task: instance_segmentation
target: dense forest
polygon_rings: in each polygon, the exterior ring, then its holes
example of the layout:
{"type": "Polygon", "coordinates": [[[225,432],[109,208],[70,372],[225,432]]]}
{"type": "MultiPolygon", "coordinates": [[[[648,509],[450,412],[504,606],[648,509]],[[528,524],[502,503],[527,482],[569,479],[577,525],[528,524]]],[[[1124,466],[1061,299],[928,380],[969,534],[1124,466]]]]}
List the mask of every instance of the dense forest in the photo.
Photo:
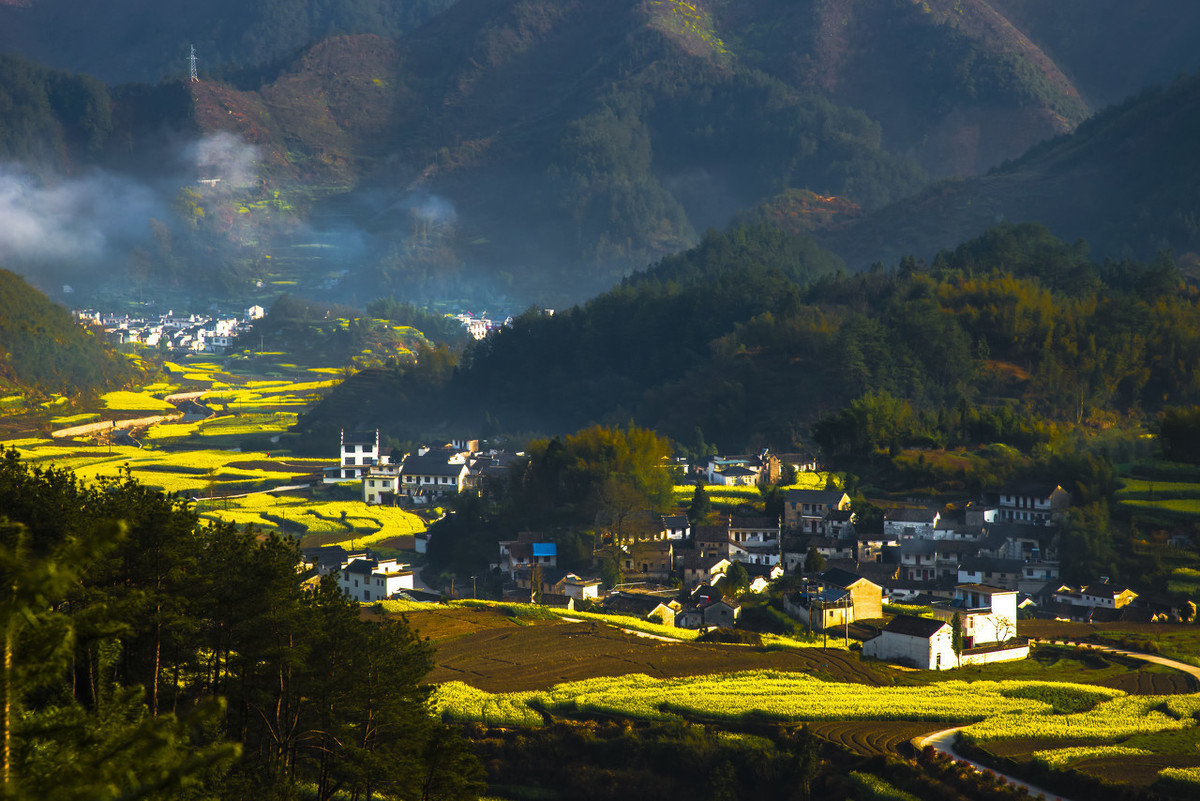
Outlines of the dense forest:
{"type": "Polygon", "coordinates": [[[0,269],[0,386],[37,395],[57,393],[72,396],[88,395],[125,385],[141,376],[141,371],[124,356],[110,350],[94,332],[81,327],[64,308],[52,303],[41,293],[28,286],[19,275],[0,269]]]}
{"type": "Polygon", "coordinates": [[[4,745],[3,784],[10,797],[47,799],[186,798],[200,799],[293,798],[301,785],[313,799],[381,794],[438,799],[474,798],[481,789],[482,768],[464,739],[429,715],[423,677],[431,665],[430,650],[399,617],[366,621],[329,576],[306,593],[296,543],[225,525],[202,525],[186,503],[147,489],[125,475],[87,487],[65,472],[28,466],[10,449],[0,462],[0,567],[13,591],[5,601],[6,649],[1,678],[6,700],[0,720],[4,745]]]}
{"type": "Polygon", "coordinates": [[[109,88],[99,81],[86,75],[75,75],[49,69],[18,57],[0,54],[0,162],[10,161],[26,163],[33,168],[70,165],[72,155],[94,158],[103,151],[113,127],[109,88]]]}
{"type": "Polygon", "coordinates": [[[170,8],[131,2],[115,3],[103,8],[79,5],[68,0],[39,0],[29,3],[5,4],[0,12],[0,48],[68,70],[85,72],[112,84],[139,82],[153,84],[169,76],[187,76],[189,45],[195,45],[205,74],[219,73],[238,78],[258,77],[313,42],[338,33],[371,33],[399,37],[452,4],[454,0],[355,0],[349,3],[324,0],[258,0],[254,2],[221,1],[207,6],[170,8]],[[144,35],[145,28],[152,28],[157,35],[144,35]]]}
{"type": "MultiPolygon", "coordinates": [[[[8,268],[101,294],[115,276],[144,296],[243,298],[276,280],[360,306],[380,293],[419,303],[458,297],[483,308],[514,299],[559,308],[603,291],[624,276],[696,242],[700,234],[769,199],[807,193],[798,213],[853,270],[910,253],[929,257],[1003,219],[1026,219],[1025,198],[1047,197],[1044,221],[1059,235],[1088,238],[1103,256],[1151,258],[1161,247],[1192,248],[1186,153],[1172,159],[1171,132],[1192,129],[1129,113],[1163,143],[1137,149],[1182,170],[1179,177],[1104,149],[1074,159],[1096,188],[1063,198],[1051,166],[1024,164],[985,184],[940,183],[906,205],[892,205],[921,190],[929,176],[975,175],[1079,124],[1091,112],[1071,73],[1056,64],[1051,45],[1067,49],[1050,14],[1021,8],[1022,20],[1047,32],[1049,45],[1033,41],[987,2],[683,2],[429,1],[382,6],[369,0],[339,7],[304,0],[247,3],[223,16],[186,11],[161,22],[166,31],[199,29],[201,80],[114,87],[9,59],[7,82],[15,87],[0,142],[17,162],[26,206],[47,193],[87,195],[75,178],[87,169],[129,192],[96,221],[63,220],[63,229],[86,222],[108,236],[108,249],[86,255],[100,270],[80,271],[50,248],[6,258],[8,268]],[[216,140],[240,164],[206,157],[216,140]],[[1071,225],[1104,218],[1085,232],[1071,225]]],[[[58,0],[0,7],[9,49],[77,70],[96,29],[118,29],[124,42],[139,43],[138,22],[125,10],[100,21],[88,10],[66,14],[58,0]],[[85,29],[90,41],[55,50],[85,29]]],[[[169,57],[181,77],[186,53],[181,40],[177,54],[120,48],[135,70],[154,71],[169,57]]],[[[96,214],[83,202],[66,207],[78,218],[96,214]]],[[[1105,37],[1106,26],[1089,22],[1089,37],[1105,37]]]]}
{"type": "MultiPolygon", "coordinates": [[[[1167,256],[1149,263],[1090,260],[1085,243],[1061,243],[1038,225],[1002,226],[926,264],[907,258],[894,268],[850,276],[804,235],[787,235],[765,226],[708,234],[700,245],[630,278],[606,295],[551,316],[532,310],[515,320],[513,327],[468,348],[453,371],[441,360],[352,377],[302,421],[313,434],[353,422],[411,438],[455,429],[482,433],[571,431],[593,422],[623,424],[631,418],[691,448],[697,431],[723,449],[811,444],[811,424],[858,399],[887,396],[908,405],[916,416],[962,405],[1069,426],[1128,417],[1147,419],[1168,403],[1187,404],[1200,400],[1195,368],[1200,358],[1199,297],[1167,256]],[[439,385],[435,392],[410,392],[410,387],[439,385]]],[[[863,444],[828,440],[830,452],[863,444]]],[[[921,439],[911,430],[900,439],[921,439]]]]}

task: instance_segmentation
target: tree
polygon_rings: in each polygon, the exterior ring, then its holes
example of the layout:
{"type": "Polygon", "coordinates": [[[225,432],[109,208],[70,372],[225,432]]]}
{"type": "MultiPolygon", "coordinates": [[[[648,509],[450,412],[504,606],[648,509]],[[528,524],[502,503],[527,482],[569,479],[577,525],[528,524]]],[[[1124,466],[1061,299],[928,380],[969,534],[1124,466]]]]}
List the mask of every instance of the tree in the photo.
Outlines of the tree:
{"type": "Polygon", "coordinates": [[[997,641],[1002,643],[1007,641],[1016,635],[1016,624],[1012,619],[1006,616],[998,615],[993,617],[995,630],[997,641]]]}
{"type": "Polygon", "coordinates": [[[796,757],[795,769],[797,782],[801,793],[801,797],[807,801],[811,798],[812,783],[819,773],[821,765],[819,746],[816,738],[805,724],[796,735],[795,751],[796,757]]]}
{"type": "Polygon", "coordinates": [[[956,611],[953,617],[951,625],[951,643],[956,659],[960,661],[964,645],[963,625],[960,613],[956,611]]]}
{"type": "Polygon", "coordinates": [[[734,598],[749,589],[749,575],[744,565],[739,561],[734,560],[722,578],[719,582],[719,588],[724,596],[734,598]]]}
{"type": "Polygon", "coordinates": [[[697,484],[688,510],[687,515],[690,524],[695,525],[703,524],[711,517],[713,510],[711,501],[703,485],[697,484]]]}
{"type": "Polygon", "coordinates": [[[804,562],[804,569],[806,574],[821,573],[825,568],[825,557],[814,547],[810,547],[804,562]]]}

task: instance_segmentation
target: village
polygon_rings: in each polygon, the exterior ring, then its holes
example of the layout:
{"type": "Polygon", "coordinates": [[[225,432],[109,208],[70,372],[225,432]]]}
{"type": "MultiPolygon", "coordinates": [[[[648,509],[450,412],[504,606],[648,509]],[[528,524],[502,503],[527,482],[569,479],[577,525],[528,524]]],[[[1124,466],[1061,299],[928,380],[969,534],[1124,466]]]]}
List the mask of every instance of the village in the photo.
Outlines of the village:
{"type": "MultiPolygon", "coordinates": [[[[621,580],[608,588],[599,575],[582,575],[559,567],[557,542],[536,532],[522,531],[514,539],[498,542],[491,572],[502,579],[504,601],[621,614],[679,629],[732,629],[740,626],[740,593],[761,594],[775,581],[792,588],[784,594],[783,611],[810,632],[854,644],[864,656],[933,671],[1028,657],[1029,642],[1017,636],[1017,618],[1031,617],[1090,622],[1164,620],[1180,612],[1139,603],[1136,592],[1100,577],[1086,587],[1061,584],[1056,543],[1059,524],[1069,511],[1070,495],[1058,484],[1025,483],[995,488],[962,505],[911,500],[884,510],[882,533],[859,532],[848,494],[839,489],[786,489],[782,517],[720,513],[714,521],[692,524],[685,509],[666,515],[638,513],[618,523],[598,519],[595,563],[616,556],[621,580]]],[[[523,455],[482,448],[476,439],[420,447],[395,459],[380,446],[380,432],[342,433],[338,465],[322,472],[320,482],[358,484],[363,503],[429,508],[461,493],[479,492],[485,481],[502,476],[523,455]]],[[[407,563],[336,545],[304,549],[304,560],[319,576],[337,570],[343,592],[366,605],[386,599],[439,600],[407,563]]],[[[776,455],[766,451],[752,455],[714,457],[682,467],[686,483],[713,487],[754,485],[778,480],[783,470],[813,473],[820,466],[807,454],[776,455]]],[[[415,537],[416,554],[427,552],[430,533],[415,537]]]]}
{"type": "MultiPolygon", "coordinates": [[[[238,338],[251,332],[255,321],[265,317],[266,311],[261,305],[253,305],[237,313],[215,311],[206,314],[192,313],[177,313],[172,309],[160,314],[132,316],[127,313],[107,312],[90,309],[74,309],[72,315],[80,324],[100,327],[108,344],[115,345],[137,345],[174,352],[218,355],[230,353],[235,347],[238,338]]],[[[458,322],[472,339],[481,340],[489,334],[511,325],[512,317],[506,316],[502,319],[491,319],[483,313],[462,312],[446,316],[458,322]]],[[[554,310],[544,310],[545,314],[552,315],[554,310]]]]}

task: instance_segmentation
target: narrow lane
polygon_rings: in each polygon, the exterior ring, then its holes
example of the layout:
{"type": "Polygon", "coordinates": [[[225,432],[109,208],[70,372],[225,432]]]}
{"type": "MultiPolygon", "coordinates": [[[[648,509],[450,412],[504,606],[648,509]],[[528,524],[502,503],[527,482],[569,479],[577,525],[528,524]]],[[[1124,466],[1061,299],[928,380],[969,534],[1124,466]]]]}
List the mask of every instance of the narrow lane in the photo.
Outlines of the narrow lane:
{"type": "MultiPolygon", "coordinates": [[[[1026,788],[1032,797],[1043,796],[1048,801],[1071,801],[1064,797],[961,756],[953,748],[958,732],[964,727],[955,727],[926,735],[917,741],[918,747],[923,748],[927,745],[957,761],[966,762],[979,771],[987,771],[1002,777],[1009,783],[1026,788]]],[[[1165,657],[1108,646],[1088,644],[1081,646],[1104,653],[1109,653],[1169,667],[1185,673],[1200,681],[1200,668],[1165,657]]],[[[1032,644],[1057,645],[1073,645],[1066,641],[1045,640],[1031,640],[1032,644]]]]}

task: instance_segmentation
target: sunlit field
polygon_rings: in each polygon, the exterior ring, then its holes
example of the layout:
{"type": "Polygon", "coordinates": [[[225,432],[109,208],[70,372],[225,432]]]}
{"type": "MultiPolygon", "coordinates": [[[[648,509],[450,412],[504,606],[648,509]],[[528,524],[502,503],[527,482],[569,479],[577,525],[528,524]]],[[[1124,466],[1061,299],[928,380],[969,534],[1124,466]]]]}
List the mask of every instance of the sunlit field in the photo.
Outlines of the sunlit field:
{"type": "Polygon", "coordinates": [[[17,449],[23,458],[39,466],[72,471],[84,483],[123,476],[126,471],[144,485],[189,500],[201,519],[226,522],[298,536],[303,544],[351,544],[362,546],[383,543],[393,547],[427,528],[423,518],[399,509],[367,506],[343,488],[319,486],[310,489],[308,477],[337,462],[334,448],[327,459],[302,459],[269,449],[269,444],[294,425],[300,411],[337,383],[341,370],[287,366],[288,372],[301,378],[250,378],[230,372],[216,361],[179,359],[165,363],[165,377],[140,391],[111,392],[101,399],[104,411],[61,414],[50,421],[55,429],[111,419],[108,414],[177,414],[178,408],[162,398],[175,393],[204,393],[197,401],[214,413],[205,419],[166,422],[135,431],[133,444],[29,437],[2,443],[17,449]]]}

